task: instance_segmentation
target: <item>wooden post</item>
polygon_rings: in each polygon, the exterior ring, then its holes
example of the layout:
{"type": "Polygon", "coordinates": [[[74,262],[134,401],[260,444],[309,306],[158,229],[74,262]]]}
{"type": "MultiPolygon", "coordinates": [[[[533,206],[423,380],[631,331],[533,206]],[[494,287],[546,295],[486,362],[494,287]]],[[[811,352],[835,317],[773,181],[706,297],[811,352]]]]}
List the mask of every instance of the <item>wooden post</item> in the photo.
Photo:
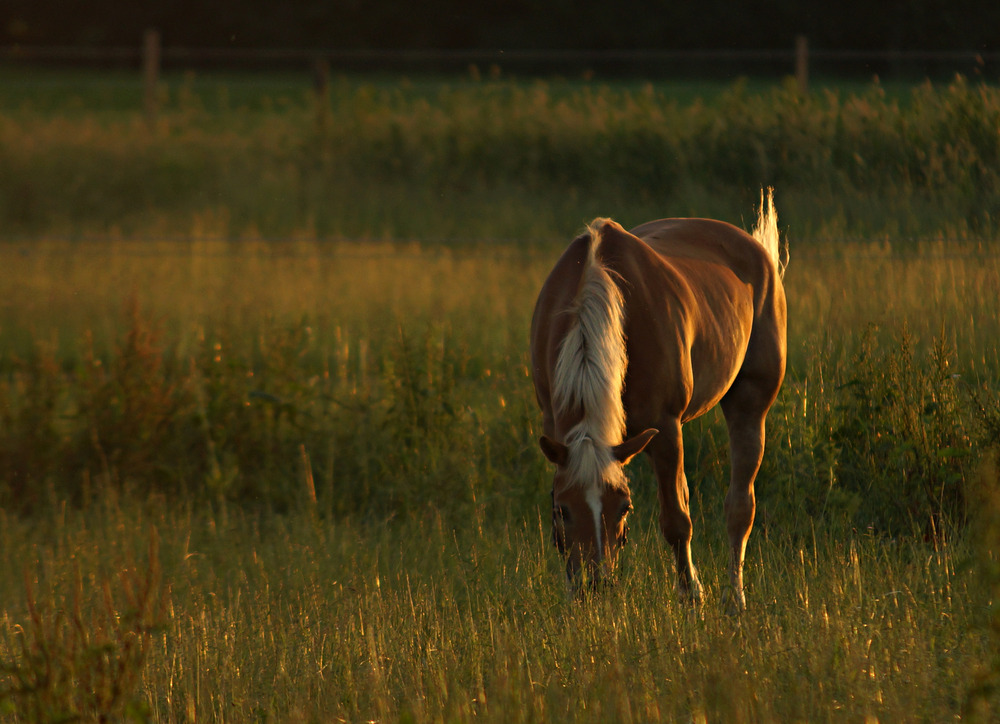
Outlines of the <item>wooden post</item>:
{"type": "Polygon", "coordinates": [[[159,31],[154,29],[147,29],[144,35],[143,50],[144,108],[147,122],[150,127],[155,126],[158,111],[159,99],[158,91],[161,59],[161,44],[159,31]]]}
{"type": "Polygon", "coordinates": [[[808,90],[808,38],[804,35],[796,35],[795,52],[795,74],[798,90],[801,95],[805,95],[808,90]]]}
{"type": "Polygon", "coordinates": [[[330,67],[326,57],[318,56],[314,59],[313,72],[314,97],[317,132],[321,138],[325,137],[329,120],[330,110],[329,106],[330,100],[330,67]]]}
{"type": "Polygon", "coordinates": [[[314,58],[313,69],[313,86],[317,97],[326,97],[328,94],[330,79],[330,68],[329,63],[326,57],[320,55],[314,58]]]}

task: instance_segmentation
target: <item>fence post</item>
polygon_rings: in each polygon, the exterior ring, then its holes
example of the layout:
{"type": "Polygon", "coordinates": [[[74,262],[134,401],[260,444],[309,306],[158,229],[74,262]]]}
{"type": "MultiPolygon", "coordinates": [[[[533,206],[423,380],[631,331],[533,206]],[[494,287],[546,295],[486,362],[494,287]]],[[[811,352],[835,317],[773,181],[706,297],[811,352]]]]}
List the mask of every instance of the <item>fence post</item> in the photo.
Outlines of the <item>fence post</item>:
{"type": "Polygon", "coordinates": [[[314,59],[313,70],[313,76],[314,98],[317,128],[320,137],[325,137],[329,120],[330,84],[330,68],[328,60],[323,56],[318,56],[314,59]]]}
{"type": "Polygon", "coordinates": [[[808,90],[808,38],[804,35],[797,35],[795,45],[795,74],[798,90],[800,94],[805,95],[808,90]]]}
{"type": "Polygon", "coordinates": [[[159,99],[158,88],[159,82],[161,55],[161,44],[159,31],[155,29],[147,29],[144,35],[143,50],[144,107],[147,123],[152,128],[155,124],[158,111],[159,99]]]}
{"type": "Polygon", "coordinates": [[[327,58],[321,55],[317,55],[314,59],[313,64],[313,87],[316,95],[322,97],[328,94],[330,79],[330,66],[327,58]]]}

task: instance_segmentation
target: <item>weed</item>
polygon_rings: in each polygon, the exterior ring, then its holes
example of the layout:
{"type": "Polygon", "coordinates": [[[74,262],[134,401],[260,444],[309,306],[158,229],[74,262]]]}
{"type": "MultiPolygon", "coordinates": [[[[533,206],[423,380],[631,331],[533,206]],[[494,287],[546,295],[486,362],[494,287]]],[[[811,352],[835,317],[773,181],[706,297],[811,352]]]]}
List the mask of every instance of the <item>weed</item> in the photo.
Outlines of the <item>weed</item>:
{"type": "Polygon", "coordinates": [[[852,377],[841,386],[846,393],[842,421],[833,434],[842,452],[838,464],[839,484],[864,497],[866,504],[861,523],[878,532],[896,534],[916,529],[934,540],[947,534],[946,528],[961,528],[966,516],[965,484],[966,474],[964,462],[971,456],[973,421],[969,417],[952,368],[956,352],[941,338],[935,339],[925,365],[915,361],[911,335],[904,329],[895,349],[875,348],[871,329],[851,365],[852,377]],[[877,481],[892,481],[890,486],[877,481]]]}
{"type": "Polygon", "coordinates": [[[30,576],[26,571],[24,582],[27,611],[26,623],[14,626],[13,641],[7,642],[6,650],[19,652],[15,659],[0,664],[0,709],[29,722],[97,721],[148,721],[149,710],[139,692],[153,635],[164,627],[168,599],[159,569],[157,532],[151,531],[148,555],[141,573],[134,565],[121,570],[115,590],[107,578],[95,587],[85,587],[81,572],[76,569],[73,589],[68,601],[57,592],[51,592],[39,601],[30,576]]]}

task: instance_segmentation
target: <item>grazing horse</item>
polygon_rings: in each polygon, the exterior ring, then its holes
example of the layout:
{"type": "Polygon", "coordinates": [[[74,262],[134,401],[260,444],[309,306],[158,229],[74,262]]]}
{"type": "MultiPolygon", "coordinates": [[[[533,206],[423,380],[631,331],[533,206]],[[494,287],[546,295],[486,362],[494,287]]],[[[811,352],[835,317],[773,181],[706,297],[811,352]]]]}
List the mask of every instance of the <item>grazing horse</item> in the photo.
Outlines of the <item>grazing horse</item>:
{"type": "Polygon", "coordinates": [[[765,417],[782,384],[786,358],[786,307],[773,196],[769,189],[752,235],[724,222],[704,219],[667,219],[649,222],[627,232],[613,220],[597,218],[562,254],[540,292],[533,315],[531,341],[534,388],[543,416],[542,452],[556,466],[552,492],[554,542],[564,556],[571,585],[596,587],[612,570],[626,536],[631,494],[623,466],[642,450],[651,458],[658,484],[661,532],[675,554],[679,589],[693,600],[701,600],[701,587],[691,556],[692,525],[689,510],[689,493],[683,465],[682,425],[720,404],[728,427],[731,469],[725,512],[730,551],[731,609],[745,608],[742,578],[743,557],[755,514],[754,481],[763,457],[765,417]]]}

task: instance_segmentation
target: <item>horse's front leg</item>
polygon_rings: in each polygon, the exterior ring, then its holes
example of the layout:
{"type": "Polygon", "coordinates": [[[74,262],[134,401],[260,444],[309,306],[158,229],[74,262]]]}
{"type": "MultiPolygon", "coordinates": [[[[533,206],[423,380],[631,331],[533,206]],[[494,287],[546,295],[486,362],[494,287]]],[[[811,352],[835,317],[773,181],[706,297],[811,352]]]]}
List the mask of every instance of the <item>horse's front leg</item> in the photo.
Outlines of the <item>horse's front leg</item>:
{"type": "Polygon", "coordinates": [[[660,432],[647,447],[647,451],[652,459],[657,480],[660,509],[659,523],[662,534],[674,552],[678,578],[678,587],[682,594],[694,602],[701,602],[702,590],[691,555],[692,526],[689,505],[689,492],[683,464],[683,447],[680,421],[676,420],[671,423],[661,425],[660,432]]]}

